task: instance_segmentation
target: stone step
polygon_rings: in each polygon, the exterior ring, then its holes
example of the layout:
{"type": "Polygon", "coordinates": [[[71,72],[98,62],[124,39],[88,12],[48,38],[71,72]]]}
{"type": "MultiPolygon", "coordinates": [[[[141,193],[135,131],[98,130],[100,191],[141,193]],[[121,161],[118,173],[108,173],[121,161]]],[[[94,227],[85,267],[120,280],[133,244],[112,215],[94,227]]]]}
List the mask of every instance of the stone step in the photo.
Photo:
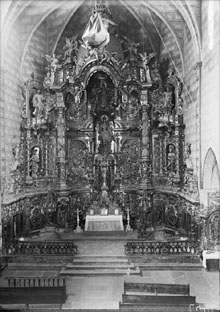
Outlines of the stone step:
{"type": "Polygon", "coordinates": [[[122,230],[118,231],[85,231],[81,234],[84,236],[88,236],[92,237],[91,236],[101,237],[105,236],[104,237],[108,236],[107,237],[111,236],[109,237],[116,236],[121,237],[126,236],[126,231],[122,230]]]}
{"type": "Polygon", "coordinates": [[[75,261],[75,259],[72,263],[72,264],[77,265],[91,265],[95,264],[106,265],[110,264],[115,265],[128,265],[131,263],[128,261],[118,261],[114,260],[116,261],[100,260],[102,261],[98,260],[99,261],[93,260],[89,260],[75,261]]]}
{"type": "Polygon", "coordinates": [[[70,263],[66,265],[66,269],[96,269],[101,269],[110,268],[108,269],[115,268],[134,268],[134,264],[122,263],[99,263],[81,264],[70,263]]]}
{"type": "Polygon", "coordinates": [[[129,260],[133,261],[131,262],[144,263],[189,263],[193,264],[196,263],[201,263],[201,260],[199,256],[197,255],[181,254],[172,255],[174,254],[165,255],[151,254],[147,254],[145,255],[133,256],[129,255],[127,256],[129,260]]]}
{"type": "Polygon", "coordinates": [[[9,263],[29,263],[33,264],[33,263],[37,264],[37,263],[41,264],[43,263],[47,263],[50,265],[58,264],[62,264],[70,262],[73,258],[73,255],[69,256],[63,255],[57,256],[59,255],[53,256],[55,255],[30,255],[26,254],[28,255],[12,255],[14,256],[10,259],[9,263]]]}
{"type": "Polygon", "coordinates": [[[75,259],[74,258],[72,262],[74,265],[85,264],[90,265],[99,263],[100,265],[115,264],[113,265],[122,264],[129,264],[129,263],[128,259],[120,259],[98,258],[94,257],[92,260],[92,258],[86,259],[88,258],[75,259]]]}
{"type": "Polygon", "coordinates": [[[202,270],[203,268],[201,264],[202,263],[169,263],[171,264],[165,263],[143,263],[145,264],[141,263],[142,264],[135,263],[136,266],[139,266],[142,271],[146,271],[151,270],[151,271],[160,270],[180,270],[187,271],[194,270],[192,271],[202,270]]]}
{"type": "Polygon", "coordinates": [[[70,269],[62,268],[60,272],[60,275],[67,276],[101,276],[106,275],[110,276],[129,275],[140,275],[140,271],[139,268],[135,268],[129,269],[131,268],[111,268],[91,269],[84,269],[80,270],[76,269],[70,269]]]}
{"type": "Polygon", "coordinates": [[[21,263],[17,262],[19,263],[8,263],[8,269],[32,269],[30,268],[37,269],[47,269],[51,270],[52,269],[58,269],[63,266],[63,263],[53,263],[52,265],[48,263],[21,263]]]}
{"type": "Polygon", "coordinates": [[[15,270],[17,269],[10,269],[12,270],[6,269],[4,272],[4,278],[20,278],[18,277],[25,278],[52,278],[57,277],[59,276],[60,268],[58,269],[53,269],[51,266],[51,270],[39,270],[27,269],[23,270],[21,269],[15,270]]]}
{"type": "Polygon", "coordinates": [[[107,255],[109,256],[99,255],[76,255],[75,257],[74,255],[73,261],[77,261],[80,260],[80,261],[84,260],[103,261],[101,260],[108,261],[128,261],[128,258],[125,256],[115,256],[107,255]]]}

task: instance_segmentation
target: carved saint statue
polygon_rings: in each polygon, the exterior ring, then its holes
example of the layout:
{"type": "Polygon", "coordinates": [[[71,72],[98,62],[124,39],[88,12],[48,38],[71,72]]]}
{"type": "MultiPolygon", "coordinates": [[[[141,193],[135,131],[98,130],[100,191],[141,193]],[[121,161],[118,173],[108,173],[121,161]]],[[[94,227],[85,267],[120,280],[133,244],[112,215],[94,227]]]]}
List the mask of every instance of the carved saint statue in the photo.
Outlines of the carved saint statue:
{"type": "Polygon", "coordinates": [[[107,153],[111,153],[111,144],[114,139],[113,130],[112,132],[112,127],[106,123],[104,123],[100,126],[99,137],[100,144],[99,147],[99,152],[106,154],[107,153]]]}
{"type": "Polygon", "coordinates": [[[32,151],[31,160],[31,174],[33,178],[36,178],[39,170],[39,166],[40,160],[39,153],[40,151],[38,147],[34,147],[32,151]]]}
{"type": "Polygon", "coordinates": [[[34,95],[33,100],[33,104],[34,110],[33,115],[37,118],[41,118],[43,117],[43,113],[44,109],[45,99],[43,95],[41,94],[41,90],[37,90],[37,93],[34,95]]]}
{"type": "Polygon", "coordinates": [[[100,87],[97,93],[97,100],[99,107],[99,108],[103,109],[107,107],[108,103],[107,85],[102,79],[101,82],[100,87]]]}
{"type": "Polygon", "coordinates": [[[18,168],[19,164],[19,146],[17,145],[13,148],[12,152],[13,156],[13,161],[11,167],[11,171],[14,171],[18,168]]]}
{"type": "Polygon", "coordinates": [[[167,147],[167,170],[170,172],[175,172],[176,170],[175,166],[176,160],[175,146],[173,144],[169,144],[167,147]]]}

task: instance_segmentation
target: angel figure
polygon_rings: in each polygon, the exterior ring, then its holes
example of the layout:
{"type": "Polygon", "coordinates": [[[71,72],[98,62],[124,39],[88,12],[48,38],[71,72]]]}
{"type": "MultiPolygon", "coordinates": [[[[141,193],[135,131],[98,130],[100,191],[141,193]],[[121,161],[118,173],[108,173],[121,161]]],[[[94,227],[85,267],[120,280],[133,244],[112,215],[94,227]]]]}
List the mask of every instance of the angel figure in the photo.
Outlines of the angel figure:
{"type": "Polygon", "coordinates": [[[53,82],[52,81],[50,72],[48,70],[46,77],[44,78],[43,85],[45,89],[46,87],[46,89],[52,86],[53,82]]]}
{"type": "Polygon", "coordinates": [[[55,74],[57,67],[58,60],[55,55],[54,53],[53,56],[47,55],[45,55],[46,59],[49,64],[48,69],[47,67],[48,71],[50,71],[51,85],[53,85],[55,78],[55,74]]]}
{"type": "Polygon", "coordinates": [[[66,59],[71,57],[74,51],[76,53],[78,50],[78,43],[76,40],[75,42],[73,38],[69,39],[71,38],[65,38],[66,42],[66,43],[63,49],[65,50],[64,54],[64,58],[66,61],[66,59]]]}
{"type": "Polygon", "coordinates": [[[45,56],[47,61],[49,64],[49,69],[53,72],[55,72],[57,67],[58,60],[55,55],[54,52],[52,56],[46,54],[45,56]]]}
{"type": "Polygon", "coordinates": [[[68,58],[66,57],[71,57],[73,49],[73,43],[69,38],[65,38],[66,42],[65,47],[64,45],[63,50],[65,50],[64,55],[64,59],[68,58]]]}

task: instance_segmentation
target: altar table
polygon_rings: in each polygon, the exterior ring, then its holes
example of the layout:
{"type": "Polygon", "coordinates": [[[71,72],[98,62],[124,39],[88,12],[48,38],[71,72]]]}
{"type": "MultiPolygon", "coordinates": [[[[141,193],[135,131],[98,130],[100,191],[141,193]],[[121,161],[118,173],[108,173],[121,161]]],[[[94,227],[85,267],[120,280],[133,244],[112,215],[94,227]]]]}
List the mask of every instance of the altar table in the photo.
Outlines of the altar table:
{"type": "Polygon", "coordinates": [[[123,224],[122,215],[108,215],[104,216],[100,215],[87,215],[86,218],[85,227],[85,231],[123,231],[123,224]]]}

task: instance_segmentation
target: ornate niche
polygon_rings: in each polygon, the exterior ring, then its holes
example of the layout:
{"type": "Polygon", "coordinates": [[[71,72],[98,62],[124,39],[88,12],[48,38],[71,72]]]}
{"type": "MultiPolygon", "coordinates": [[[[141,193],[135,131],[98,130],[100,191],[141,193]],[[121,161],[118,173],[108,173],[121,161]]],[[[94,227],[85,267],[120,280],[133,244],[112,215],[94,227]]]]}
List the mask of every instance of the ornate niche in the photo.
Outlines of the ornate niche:
{"type": "Polygon", "coordinates": [[[23,158],[24,171],[23,173],[25,181],[25,187],[34,188],[44,187],[46,185],[50,185],[55,176],[55,166],[53,165],[55,162],[56,134],[55,130],[56,116],[55,110],[56,104],[56,94],[51,91],[45,90],[42,85],[33,74],[27,82],[22,85],[22,93],[24,99],[22,113],[21,136],[21,151],[23,158]]]}
{"type": "MultiPolygon", "coordinates": [[[[182,100],[181,96],[182,90],[182,84],[180,80],[173,69],[168,70],[166,82],[163,86],[161,79],[156,81],[149,92],[149,100],[152,108],[151,113],[152,135],[152,147],[154,156],[153,165],[153,178],[155,186],[174,187],[183,188],[183,173],[184,163],[183,159],[184,137],[184,127],[182,115],[182,100]]],[[[155,72],[156,65],[152,64],[155,72]]]]}
{"type": "Polygon", "coordinates": [[[109,75],[103,71],[97,71],[91,76],[88,84],[86,89],[88,98],[87,107],[88,117],[92,116],[94,120],[96,127],[96,121],[101,118],[102,115],[107,115],[110,120],[114,120],[115,116],[115,108],[117,101],[117,91],[112,80],[110,75],[109,75]]]}

